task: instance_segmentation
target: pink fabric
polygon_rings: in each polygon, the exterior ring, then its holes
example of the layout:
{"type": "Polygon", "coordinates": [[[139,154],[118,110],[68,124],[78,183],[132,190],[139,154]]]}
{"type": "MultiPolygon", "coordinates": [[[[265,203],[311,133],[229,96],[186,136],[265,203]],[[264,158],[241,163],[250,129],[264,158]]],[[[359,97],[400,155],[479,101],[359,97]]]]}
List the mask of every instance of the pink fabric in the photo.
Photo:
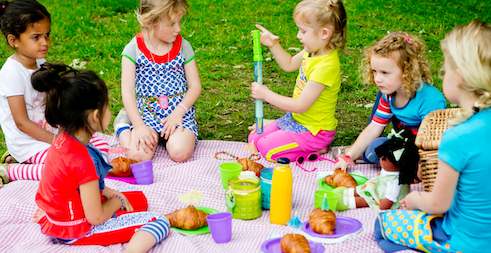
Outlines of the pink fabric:
{"type": "Polygon", "coordinates": [[[257,149],[263,157],[266,157],[268,153],[271,149],[292,143],[295,143],[299,145],[298,147],[279,152],[271,156],[272,161],[280,157],[288,158],[291,161],[295,161],[298,156],[320,151],[320,150],[325,149],[334,141],[335,131],[321,131],[315,136],[308,131],[301,133],[297,133],[280,129],[277,125],[276,120],[265,127],[263,133],[260,135],[253,131],[248,137],[249,143],[254,143],[257,149]]]}
{"type": "MultiPolygon", "coordinates": [[[[203,198],[199,205],[216,209],[220,211],[226,211],[225,200],[225,193],[221,185],[218,167],[221,162],[213,158],[215,153],[219,151],[227,151],[242,157],[247,156],[246,143],[238,142],[212,141],[199,141],[194,156],[187,163],[176,163],[170,160],[162,146],[157,149],[154,161],[154,177],[155,183],[151,185],[131,185],[112,180],[105,181],[107,185],[121,190],[138,189],[143,191],[148,198],[149,210],[165,214],[185,206],[178,201],[178,195],[194,190],[203,192],[203,198]]],[[[38,185],[36,181],[10,182],[0,189],[0,197],[2,204],[0,211],[0,252],[121,252],[124,246],[120,244],[107,247],[97,246],[86,246],[82,247],[52,244],[47,237],[41,233],[38,225],[31,221],[36,208],[34,198],[38,185]]],[[[168,238],[154,248],[153,252],[225,253],[232,252],[241,253],[260,252],[260,245],[273,234],[280,236],[288,232],[295,232],[290,228],[285,226],[271,225],[269,221],[269,211],[264,211],[261,217],[250,221],[233,219],[233,234],[231,242],[224,244],[216,244],[212,239],[210,234],[199,236],[184,236],[172,231],[168,238]]],[[[339,244],[326,245],[326,252],[348,252],[352,253],[381,252],[373,237],[373,227],[377,212],[367,208],[338,212],[338,215],[353,217],[363,222],[363,230],[355,237],[339,244]]],[[[306,220],[313,207],[316,173],[306,173],[299,169],[293,169],[294,183],[293,210],[302,220],[306,220]]],[[[354,169],[359,170],[371,177],[376,175],[379,170],[373,165],[357,165],[354,169]]],[[[332,165],[328,160],[303,164],[307,167],[317,167],[322,171],[329,170],[332,165]]],[[[273,164],[260,160],[267,167],[273,164]]]]}

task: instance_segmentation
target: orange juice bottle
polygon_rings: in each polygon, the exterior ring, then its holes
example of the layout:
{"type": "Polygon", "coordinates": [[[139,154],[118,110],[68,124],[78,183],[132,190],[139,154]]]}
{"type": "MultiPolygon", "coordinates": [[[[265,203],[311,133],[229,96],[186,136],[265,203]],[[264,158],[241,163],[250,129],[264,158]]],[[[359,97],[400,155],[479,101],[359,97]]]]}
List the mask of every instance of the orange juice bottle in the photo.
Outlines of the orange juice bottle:
{"type": "Polygon", "coordinates": [[[270,217],[270,223],[275,224],[286,225],[290,219],[291,212],[292,206],[292,173],[291,169],[289,165],[289,159],[285,158],[279,158],[277,161],[278,165],[274,168],[273,172],[271,188],[270,217]]]}

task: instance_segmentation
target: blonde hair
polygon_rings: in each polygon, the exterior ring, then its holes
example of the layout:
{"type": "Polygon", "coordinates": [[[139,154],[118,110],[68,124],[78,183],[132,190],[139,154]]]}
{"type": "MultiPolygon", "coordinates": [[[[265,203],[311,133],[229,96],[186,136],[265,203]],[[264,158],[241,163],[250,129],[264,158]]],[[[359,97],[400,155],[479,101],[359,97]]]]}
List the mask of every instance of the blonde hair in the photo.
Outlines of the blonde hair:
{"type": "Polygon", "coordinates": [[[300,18],[309,24],[313,24],[313,22],[321,27],[332,26],[333,30],[332,36],[328,44],[328,48],[344,48],[346,43],[347,25],[347,16],[342,0],[302,0],[295,8],[293,16],[295,18],[300,18]]]}
{"type": "Polygon", "coordinates": [[[166,18],[170,19],[180,15],[184,15],[187,11],[188,5],[186,0],[141,0],[139,9],[136,11],[137,19],[139,23],[142,28],[148,28],[162,19],[160,18],[166,18]]]}
{"type": "Polygon", "coordinates": [[[431,72],[425,56],[425,45],[420,39],[405,32],[392,32],[365,50],[364,57],[362,63],[362,74],[363,80],[367,83],[374,84],[374,78],[371,66],[371,57],[375,55],[388,58],[391,57],[396,60],[397,64],[402,72],[402,87],[407,96],[412,97],[420,86],[422,82],[432,83],[431,72]]]}
{"type": "Polygon", "coordinates": [[[480,110],[491,106],[491,25],[475,20],[467,25],[454,28],[451,32],[446,35],[445,39],[441,41],[441,46],[445,56],[452,66],[457,70],[464,81],[460,86],[460,88],[475,95],[477,98],[473,108],[464,108],[451,123],[456,124],[465,120],[476,112],[480,110]]]}

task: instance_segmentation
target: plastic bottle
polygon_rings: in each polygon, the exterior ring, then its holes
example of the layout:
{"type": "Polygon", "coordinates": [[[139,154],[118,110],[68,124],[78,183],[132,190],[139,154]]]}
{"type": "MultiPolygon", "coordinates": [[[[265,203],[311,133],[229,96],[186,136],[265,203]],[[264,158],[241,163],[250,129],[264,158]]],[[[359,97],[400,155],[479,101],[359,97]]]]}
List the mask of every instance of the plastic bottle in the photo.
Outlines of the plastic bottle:
{"type": "Polygon", "coordinates": [[[270,223],[275,224],[286,225],[290,219],[292,206],[292,188],[293,182],[291,169],[289,165],[289,159],[285,158],[279,158],[277,161],[278,165],[274,168],[273,173],[271,189],[270,216],[270,223]]]}

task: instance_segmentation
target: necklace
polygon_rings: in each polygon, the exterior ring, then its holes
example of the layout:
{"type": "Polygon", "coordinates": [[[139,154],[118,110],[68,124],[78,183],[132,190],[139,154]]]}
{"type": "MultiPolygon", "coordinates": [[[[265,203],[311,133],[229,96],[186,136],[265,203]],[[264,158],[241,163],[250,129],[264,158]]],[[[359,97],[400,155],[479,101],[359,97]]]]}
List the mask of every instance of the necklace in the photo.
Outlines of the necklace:
{"type": "MultiPolygon", "coordinates": [[[[155,59],[154,55],[160,57],[158,48],[159,47],[154,45],[152,39],[150,38],[150,34],[146,33],[144,33],[144,43],[147,44],[146,41],[148,41],[148,45],[151,47],[148,49],[150,56],[152,59],[153,63],[157,63],[155,59]],[[155,53],[155,54],[153,53],[154,51],[155,53]]],[[[162,56],[166,56],[167,60],[166,62],[169,62],[170,60],[170,53],[172,49],[172,45],[164,44],[167,48],[168,49],[162,51],[166,51],[164,55],[163,53],[162,56]]]]}
{"type": "MultiPolygon", "coordinates": [[[[176,96],[171,96],[161,95],[159,96],[151,96],[147,97],[143,96],[144,100],[144,105],[147,109],[157,121],[160,121],[159,116],[158,118],[156,112],[152,105],[156,103],[161,109],[166,110],[169,105],[169,98],[176,96]]],[[[158,77],[159,73],[159,69],[156,65],[162,63],[155,61],[155,56],[162,57],[157,53],[159,52],[158,47],[154,45],[148,33],[143,33],[143,41],[146,47],[146,40],[150,48],[147,47],[151,59],[150,66],[153,75],[158,77]],[[158,52],[155,54],[151,51],[158,52]]],[[[170,45],[170,47],[166,53],[161,56],[166,56],[167,60],[164,64],[168,64],[170,61],[170,54],[173,45],[170,45]]]]}

